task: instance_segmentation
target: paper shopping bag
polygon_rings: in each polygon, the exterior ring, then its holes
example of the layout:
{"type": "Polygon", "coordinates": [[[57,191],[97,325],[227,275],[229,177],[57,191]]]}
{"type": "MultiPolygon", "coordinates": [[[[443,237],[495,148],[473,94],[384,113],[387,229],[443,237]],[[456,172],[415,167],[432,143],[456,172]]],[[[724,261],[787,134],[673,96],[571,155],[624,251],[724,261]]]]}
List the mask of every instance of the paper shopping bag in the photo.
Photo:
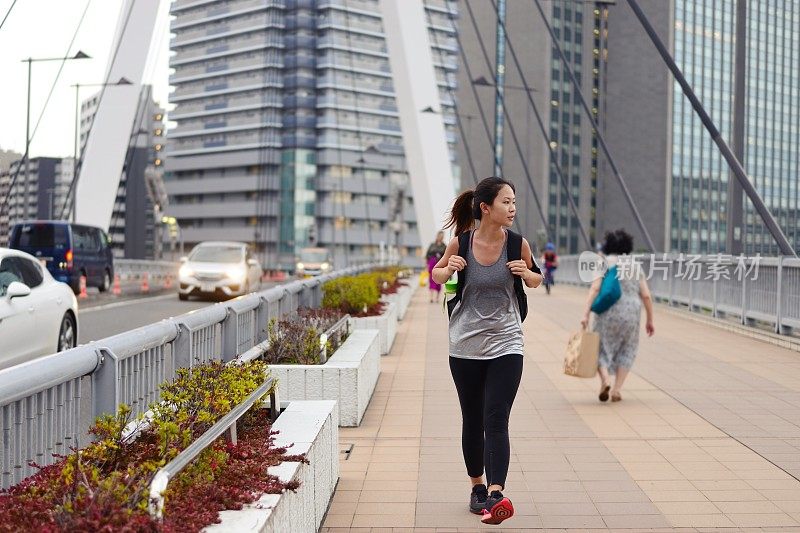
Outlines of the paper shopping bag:
{"type": "Polygon", "coordinates": [[[575,333],[570,337],[564,362],[564,373],[571,376],[586,378],[590,378],[595,376],[597,371],[600,338],[598,333],[586,330],[582,330],[575,333]]]}

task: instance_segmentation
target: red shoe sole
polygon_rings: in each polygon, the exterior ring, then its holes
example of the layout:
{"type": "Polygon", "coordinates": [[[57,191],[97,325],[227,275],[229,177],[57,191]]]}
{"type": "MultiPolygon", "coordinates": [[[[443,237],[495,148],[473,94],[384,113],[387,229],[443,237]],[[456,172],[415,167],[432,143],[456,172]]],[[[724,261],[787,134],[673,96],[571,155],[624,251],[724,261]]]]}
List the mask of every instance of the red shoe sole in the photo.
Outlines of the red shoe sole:
{"type": "Polygon", "coordinates": [[[490,511],[485,511],[481,521],[486,524],[493,525],[497,525],[513,516],[514,512],[513,506],[511,502],[508,498],[504,498],[494,505],[490,511]]]}

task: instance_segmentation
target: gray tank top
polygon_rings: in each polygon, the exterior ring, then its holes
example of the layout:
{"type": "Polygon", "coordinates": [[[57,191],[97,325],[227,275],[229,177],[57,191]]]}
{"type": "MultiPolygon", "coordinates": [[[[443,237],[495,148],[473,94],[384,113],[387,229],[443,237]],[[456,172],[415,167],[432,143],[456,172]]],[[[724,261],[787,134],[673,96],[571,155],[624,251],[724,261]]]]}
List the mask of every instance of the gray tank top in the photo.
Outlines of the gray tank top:
{"type": "Polygon", "coordinates": [[[483,266],[476,260],[472,251],[472,239],[474,233],[470,235],[466,264],[467,280],[460,300],[453,310],[449,324],[449,349],[451,357],[470,359],[490,359],[509,354],[524,354],[524,348],[521,319],[517,300],[513,286],[513,276],[507,266],[507,238],[499,257],[493,265],[483,266]]]}

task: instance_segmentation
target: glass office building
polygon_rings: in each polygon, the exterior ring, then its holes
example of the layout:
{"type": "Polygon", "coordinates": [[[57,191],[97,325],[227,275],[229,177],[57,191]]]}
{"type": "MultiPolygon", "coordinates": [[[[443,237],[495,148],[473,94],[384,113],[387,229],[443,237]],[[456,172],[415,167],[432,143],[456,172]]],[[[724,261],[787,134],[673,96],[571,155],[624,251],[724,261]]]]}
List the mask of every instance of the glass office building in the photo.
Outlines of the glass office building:
{"type": "MultiPolygon", "coordinates": [[[[796,2],[748,2],[745,82],[746,92],[745,99],[744,168],[760,195],[795,248],[800,244],[798,181],[799,154],[798,131],[800,123],[800,68],[800,5],[796,2]]],[[[726,249],[729,168],[676,82],[673,89],[672,150],[670,205],[670,245],[673,250],[708,253],[716,253],[726,249]]],[[[736,0],[716,0],[712,2],[696,2],[692,0],[674,0],[674,57],[728,144],[733,145],[736,15],[736,0]]],[[[751,254],[775,255],[779,250],[756,212],[745,198],[743,236],[744,253],[751,254]]]]}

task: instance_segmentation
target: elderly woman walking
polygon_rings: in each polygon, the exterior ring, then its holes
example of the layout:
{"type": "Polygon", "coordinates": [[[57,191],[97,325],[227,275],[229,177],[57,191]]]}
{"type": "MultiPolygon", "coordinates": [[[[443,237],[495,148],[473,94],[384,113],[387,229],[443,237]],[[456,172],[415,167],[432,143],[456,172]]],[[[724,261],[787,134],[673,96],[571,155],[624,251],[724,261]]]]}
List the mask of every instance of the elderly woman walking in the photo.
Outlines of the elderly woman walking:
{"type": "MultiPolygon", "coordinates": [[[[635,359],[638,350],[641,309],[643,303],[646,311],[646,331],[649,337],[654,334],[652,297],[644,276],[640,268],[629,255],[633,248],[633,237],[623,230],[606,233],[602,250],[609,268],[617,266],[617,275],[621,290],[621,296],[610,308],[596,316],[594,329],[599,333],[600,341],[598,364],[598,371],[601,381],[599,400],[605,403],[610,397],[612,402],[622,400],[621,389],[635,359]],[[610,381],[610,375],[616,375],[612,388],[610,381]]],[[[590,290],[581,324],[584,328],[588,326],[592,304],[600,291],[603,278],[594,280],[590,290]]]]}

